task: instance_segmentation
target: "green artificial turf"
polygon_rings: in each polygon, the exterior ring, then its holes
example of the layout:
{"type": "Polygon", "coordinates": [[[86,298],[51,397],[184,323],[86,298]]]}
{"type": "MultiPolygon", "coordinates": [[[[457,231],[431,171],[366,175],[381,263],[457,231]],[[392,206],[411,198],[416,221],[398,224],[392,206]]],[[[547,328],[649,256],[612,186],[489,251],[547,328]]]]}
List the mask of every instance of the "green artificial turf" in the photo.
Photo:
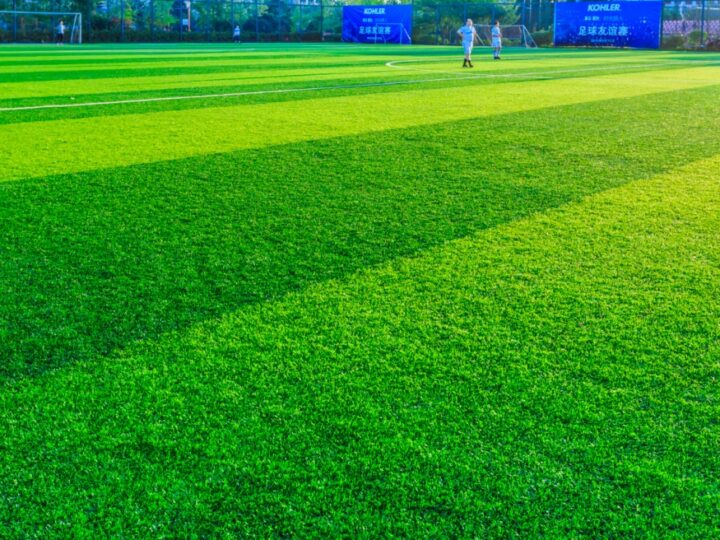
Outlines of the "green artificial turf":
{"type": "Polygon", "coordinates": [[[476,60],[475,80],[458,68],[456,48],[307,46],[164,47],[0,48],[1,107],[62,104],[76,89],[86,101],[180,95],[190,82],[226,89],[270,89],[406,81],[400,86],[235,97],[224,103],[210,99],[0,112],[0,454],[0,538],[341,537],[639,537],[711,538],[720,535],[720,411],[717,381],[720,371],[720,56],[620,51],[511,52],[504,63],[476,60]],[[405,60],[413,72],[384,65],[405,60]]]}

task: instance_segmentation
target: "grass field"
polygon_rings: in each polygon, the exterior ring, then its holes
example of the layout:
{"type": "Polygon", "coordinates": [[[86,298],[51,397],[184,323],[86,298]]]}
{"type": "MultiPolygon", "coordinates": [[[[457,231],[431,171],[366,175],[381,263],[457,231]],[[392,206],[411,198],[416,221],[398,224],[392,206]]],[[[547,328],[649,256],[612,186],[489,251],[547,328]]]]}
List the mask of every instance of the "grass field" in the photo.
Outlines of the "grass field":
{"type": "Polygon", "coordinates": [[[511,50],[494,63],[488,51],[476,51],[475,68],[462,70],[459,49],[438,47],[248,44],[0,48],[0,538],[390,538],[581,538],[720,538],[720,55],[631,51],[511,50]]]}

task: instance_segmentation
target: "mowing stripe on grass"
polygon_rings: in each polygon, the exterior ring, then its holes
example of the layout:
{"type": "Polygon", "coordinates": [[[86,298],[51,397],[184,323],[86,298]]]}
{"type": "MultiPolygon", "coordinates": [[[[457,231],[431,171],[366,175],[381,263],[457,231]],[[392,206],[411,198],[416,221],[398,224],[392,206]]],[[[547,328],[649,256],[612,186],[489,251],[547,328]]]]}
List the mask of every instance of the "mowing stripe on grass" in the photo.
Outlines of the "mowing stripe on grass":
{"type": "MultiPolygon", "coordinates": [[[[519,77],[531,79],[541,77],[551,77],[556,74],[617,70],[616,66],[611,67],[589,68],[523,73],[481,74],[469,75],[458,72],[452,77],[423,78],[408,80],[306,87],[273,89],[251,91],[156,97],[93,102],[69,103],[56,103],[28,106],[0,107],[1,112],[104,106],[137,103],[146,103],[195,99],[208,99],[256,95],[331,91],[342,89],[358,89],[390,86],[417,85],[458,80],[473,80],[487,78],[512,78],[519,77]]],[[[231,80],[239,81],[243,78],[233,78],[228,73],[228,77],[218,81],[208,81],[208,85],[226,84],[231,80]]],[[[170,79],[162,77],[168,83],[165,87],[172,88],[175,84],[185,85],[189,82],[184,80],[176,82],[177,78],[170,79]]],[[[77,89],[67,89],[60,94],[54,90],[50,90],[51,94],[40,93],[34,95],[61,95],[65,93],[69,95],[76,93],[77,89]]],[[[284,82],[294,80],[299,76],[295,73],[287,78],[281,78],[275,82],[284,82]]],[[[328,78],[336,79],[340,73],[335,71],[327,74],[328,78]]],[[[367,77],[368,73],[358,73],[353,69],[355,77],[367,77]]],[[[317,80],[323,78],[313,73],[306,74],[317,80]]],[[[133,86],[137,84],[130,79],[127,84],[133,86]]],[[[26,93],[21,96],[27,98],[30,94],[26,93]]],[[[204,83],[202,78],[199,83],[202,87],[204,83]]],[[[113,88],[117,89],[118,85],[113,83],[113,88]]],[[[641,65],[631,67],[648,67],[641,65]]],[[[126,85],[125,79],[122,86],[126,85]]]]}
{"type": "Polygon", "coordinates": [[[720,340],[720,236],[719,156],[543,214],[495,229],[342,280],[322,284],[277,302],[245,308],[223,318],[137,346],[111,361],[99,359],[0,390],[0,493],[0,521],[10,537],[41,529],[46,536],[300,536],[421,537],[506,536],[662,536],[674,530],[693,538],[716,538],[720,442],[717,429],[720,340]]]}
{"type": "MultiPolygon", "coordinates": [[[[216,70],[200,74],[180,70],[172,75],[155,75],[152,71],[136,76],[124,76],[110,79],[106,78],[95,79],[91,82],[87,79],[62,79],[47,81],[16,82],[3,84],[3,100],[87,94],[98,94],[126,90],[130,87],[135,90],[182,87],[191,83],[199,87],[226,84],[231,81],[260,84],[269,82],[273,83],[291,81],[299,81],[305,78],[317,76],[335,76],[339,83],[348,83],[347,78],[360,78],[381,75],[391,78],[400,77],[404,74],[388,70],[381,61],[374,65],[362,66],[341,64],[316,67],[294,68],[287,67],[282,70],[271,70],[250,65],[241,70],[236,66],[229,70],[216,70]]],[[[525,69],[537,70],[537,64],[532,62],[516,62],[511,65],[514,71],[525,69]]],[[[548,62],[543,64],[547,67],[560,67],[560,65],[548,62]]],[[[468,76],[468,72],[462,73],[456,69],[455,74],[468,76]]],[[[617,65],[617,70],[624,69],[617,65]]]]}
{"type": "MultiPolygon", "coordinates": [[[[630,64],[585,68],[506,73],[477,73],[472,75],[458,71],[438,71],[418,69],[408,69],[412,71],[443,73],[452,73],[453,77],[422,78],[407,80],[274,89],[174,96],[153,97],[104,101],[89,101],[74,103],[54,103],[26,106],[0,107],[0,112],[89,107],[195,99],[206,99],[271,94],[318,92],[346,89],[417,85],[458,80],[499,79],[521,78],[530,80],[552,78],[560,74],[569,74],[641,69],[645,70],[676,66],[687,66],[684,61],[649,64],[630,64]]],[[[207,75],[198,75],[171,77],[123,78],[106,85],[94,83],[94,89],[98,94],[130,87],[134,89],[141,87],[182,88],[192,81],[195,87],[226,85],[230,82],[255,83],[283,83],[309,77],[315,80],[332,79],[365,78],[374,75],[387,74],[379,67],[358,71],[357,67],[347,68],[335,68],[330,71],[326,68],[321,72],[310,70],[299,70],[283,76],[259,76],[259,72],[248,74],[223,72],[220,80],[215,79],[207,80],[207,75]]],[[[87,81],[78,81],[77,86],[64,81],[59,85],[44,85],[40,87],[35,84],[22,83],[13,95],[13,88],[7,88],[3,98],[34,97],[73,95],[83,91],[87,95],[87,81]]],[[[398,68],[392,61],[385,66],[398,68]]],[[[718,65],[709,61],[706,65],[718,65]]]]}
{"type": "MultiPolygon", "coordinates": [[[[397,81],[388,81],[372,83],[349,84],[293,88],[283,88],[279,89],[208,94],[158,97],[94,102],[50,104],[14,107],[0,107],[0,112],[22,111],[29,110],[52,109],[104,106],[112,105],[138,103],[145,103],[199,99],[206,99],[231,97],[257,95],[329,91],[341,89],[359,89],[377,87],[405,85],[420,84],[432,82],[443,82],[453,80],[457,77],[449,78],[439,78],[397,81]]],[[[475,79],[480,77],[475,76],[461,77],[467,79],[475,79]]],[[[335,78],[335,73],[329,76],[335,78]]]]}
{"type": "Polygon", "coordinates": [[[629,84],[620,76],[591,77],[579,79],[504,84],[500,90],[457,88],[434,90],[411,90],[395,94],[368,95],[286,102],[281,109],[275,104],[267,104],[152,113],[4,125],[2,129],[5,140],[0,147],[0,160],[8,164],[0,173],[1,181],[154,161],[337,136],[355,134],[494,115],[504,113],[702,87],[713,84],[709,77],[720,72],[719,68],[690,68],[675,71],[671,81],[663,70],[644,73],[642,79],[629,84]]]}
{"type": "MultiPolygon", "coordinates": [[[[610,66],[605,65],[581,68],[575,68],[556,70],[551,69],[531,72],[509,73],[481,73],[470,76],[472,78],[501,78],[524,77],[532,78],[535,77],[552,76],[557,74],[614,71],[629,69],[639,69],[654,70],[659,68],[675,66],[688,66],[688,62],[684,61],[669,61],[665,62],[659,62],[631,63],[627,64],[621,63],[617,63],[610,66]]],[[[426,62],[421,59],[413,59],[411,60],[398,60],[387,62],[385,65],[390,68],[402,70],[435,73],[454,73],[461,77],[468,77],[465,72],[461,72],[456,69],[453,71],[441,71],[429,69],[417,68],[411,64],[426,62]]],[[[698,65],[716,66],[720,65],[720,61],[707,60],[709,61],[697,61],[691,64],[698,65]]],[[[483,66],[478,63],[478,68],[483,66]]]]}
{"type": "MultiPolygon", "coordinates": [[[[40,85],[36,83],[20,83],[12,86],[4,97],[12,100],[34,98],[55,98],[66,96],[105,94],[110,92],[159,90],[192,87],[197,88],[234,85],[244,85],[253,86],[299,82],[304,79],[319,80],[346,80],[383,75],[387,76],[387,70],[381,67],[376,67],[366,70],[343,67],[323,68],[317,69],[288,70],[284,72],[262,71],[255,70],[248,72],[229,71],[197,75],[191,75],[130,77],[94,80],[90,83],[86,80],[54,81],[40,85]]],[[[90,106],[142,102],[142,100],[131,101],[125,100],[97,102],[97,97],[95,102],[80,103],[44,104],[39,107],[26,107],[20,106],[0,107],[0,112],[62,107],[66,105],[79,106],[86,105],[90,106]]],[[[201,98],[224,97],[238,93],[230,94],[226,93],[198,95],[201,98]]],[[[342,87],[351,88],[358,86],[347,83],[342,87]]],[[[314,87],[299,90],[318,90],[314,87]]],[[[393,74],[398,77],[404,74],[393,74]]],[[[171,99],[176,96],[167,96],[171,99]]]]}
{"type": "Polygon", "coordinates": [[[178,69],[201,67],[217,69],[219,71],[236,68],[265,66],[269,69],[284,69],[289,61],[293,65],[304,66],[306,63],[311,66],[326,67],[334,63],[357,62],[361,66],[372,61],[366,56],[356,55],[330,56],[320,59],[314,56],[307,58],[302,54],[288,53],[288,57],[283,59],[267,58],[267,53],[263,52],[251,55],[236,55],[228,52],[223,54],[182,56],[170,59],[166,57],[148,58],[136,58],[134,54],[120,57],[97,59],[76,58],[60,59],[52,59],[39,63],[24,62],[20,65],[0,63],[0,75],[8,75],[30,73],[36,76],[50,76],[54,73],[68,72],[77,73],[88,71],[101,73],[108,71],[122,72],[127,69],[131,71],[143,70],[152,71],[156,69],[166,72],[169,68],[178,69]]]}
{"type": "MultiPolygon", "coordinates": [[[[145,85],[156,85],[164,82],[176,86],[177,79],[200,81],[221,73],[229,79],[260,74],[257,70],[262,58],[260,54],[257,61],[246,57],[228,60],[235,63],[228,64],[231,72],[218,66],[213,67],[203,64],[183,67],[184,63],[178,61],[171,70],[152,70],[141,64],[142,69],[134,69],[129,72],[118,71],[115,66],[105,67],[113,71],[113,80],[105,78],[96,79],[97,74],[85,74],[82,78],[70,80],[74,72],[58,73],[41,85],[38,80],[19,82],[17,73],[8,74],[9,82],[4,84],[3,97],[27,97],[39,95],[68,95],[105,92],[131,84],[140,89],[145,85]],[[197,67],[201,68],[202,73],[197,73],[197,67]],[[94,82],[90,83],[87,78],[92,78],[94,82]]],[[[509,68],[514,72],[524,68],[535,70],[541,65],[545,67],[571,67],[577,64],[585,66],[601,63],[605,67],[609,64],[621,69],[629,65],[638,64],[638,60],[649,65],[680,60],[681,56],[639,54],[627,55],[603,55],[580,58],[564,57],[545,53],[532,55],[511,55],[511,62],[501,65],[488,63],[481,68],[485,71],[505,71],[509,68]]],[[[377,70],[382,63],[391,60],[398,60],[399,54],[386,54],[382,56],[328,55],[319,63],[305,65],[292,58],[279,65],[264,65],[261,79],[265,79],[269,72],[271,77],[287,76],[295,73],[300,74],[331,68],[348,73],[354,71],[360,74],[368,70],[377,70]],[[268,67],[283,69],[267,70],[268,67]]],[[[424,55],[424,59],[431,62],[439,58],[456,68],[454,61],[450,64],[447,50],[442,54],[424,49],[417,54],[424,55]]],[[[87,68],[93,68],[98,64],[86,63],[87,68]]],[[[65,69],[62,63],[53,69],[65,69]]],[[[681,57],[688,65],[694,62],[681,57]]],[[[31,73],[32,78],[37,79],[38,73],[31,73]]],[[[26,69],[37,68],[31,66],[26,69]]]]}
{"type": "MultiPolygon", "coordinates": [[[[3,84],[22,83],[39,83],[66,80],[81,81],[134,77],[155,76],[173,76],[181,74],[208,75],[232,70],[239,71],[256,69],[259,63],[241,62],[234,62],[224,66],[200,65],[192,67],[171,67],[148,69],[142,66],[132,68],[112,70],[68,71],[51,72],[11,73],[0,76],[0,80],[3,84]]],[[[383,65],[383,62],[376,62],[365,56],[362,60],[348,61],[344,62],[345,59],[331,58],[324,62],[317,61],[305,62],[298,60],[291,60],[285,63],[272,66],[273,70],[279,73],[296,69],[314,69],[334,67],[341,67],[371,68],[378,65],[383,65]]]]}
{"type": "Polygon", "coordinates": [[[137,339],[146,339],[234,309],[243,304],[263,302],[326,280],[406,255],[612,187],[676,167],[680,155],[685,163],[720,153],[720,140],[705,115],[720,115],[715,87],[509,114],[353,137],[328,139],[240,152],[0,184],[0,345],[0,375],[13,378],[31,375],[120,348],[137,339]]]}
{"type": "MultiPolygon", "coordinates": [[[[303,112],[299,94],[230,99],[244,105],[161,115],[154,108],[209,105],[210,100],[95,107],[94,113],[143,112],[152,123],[144,140],[140,114],[86,121],[45,122],[0,128],[0,148],[25,145],[15,160],[34,175],[47,162],[106,161],[103,145],[118,147],[117,167],[0,184],[0,536],[11,538],[264,538],[655,537],[720,538],[720,390],[720,151],[717,71],[692,74],[690,90],[667,82],[688,72],[661,73],[541,83],[454,82],[453,92],[390,91],[381,99],[309,99],[303,112]],[[124,166],[132,147],[155,160],[169,157],[190,138],[197,148],[185,159],[124,166]],[[215,155],[221,129],[250,149],[215,155]],[[73,155],[60,142],[67,135],[87,152],[73,155]],[[286,99],[275,112],[247,102],[286,99]],[[301,142],[282,144],[290,130],[301,130],[301,142]],[[574,105],[573,87],[592,99],[574,105]],[[462,104],[480,117],[462,120],[462,104]],[[527,110],[526,102],[553,105],[527,110]]],[[[584,59],[696,58],[692,55],[556,51],[538,54],[538,70],[562,56],[570,67],[589,67],[584,59]]],[[[424,48],[362,47],[367,58],[413,57],[424,48]]],[[[5,114],[5,118],[45,118],[82,114],[79,108],[5,114]]],[[[217,92],[274,89],[268,86],[213,89],[217,92]]],[[[130,94],[91,99],[162,97],[130,94]]],[[[282,45],[264,51],[304,50],[282,45]]],[[[379,88],[336,93],[388,92],[379,88]]]]}
{"type": "MultiPolygon", "coordinates": [[[[140,69],[150,71],[157,69],[164,71],[168,69],[204,67],[220,70],[235,67],[253,66],[277,69],[288,67],[288,62],[293,66],[314,65],[327,67],[333,64],[346,64],[351,63],[361,68],[374,63],[380,64],[409,56],[394,50],[389,50],[383,54],[373,55],[362,54],[357,52],[336,54],[329,50],[326,54],[314,54],[309,56],[300,51],[288,51],[283,53],[283,58],[268,58],[268,51],[262,51],[252,54],[241,54],[231,51],[213,55],[195,54],[190,56],[180,55],[170,58],[166,56],[152,57],[139,57],[135,54],[131,54],[100,58],[91,58],[70,56],[65,58],[51,58],[43,60],[14,59],[15,62],[4,62],[0,59],[0,75],[31,73],[35,76],[50,76],[54,72],[64,72],[77,73],[84,71],[102,72],[107,71],[122,71],[129,68],[133,71],[140,69]]],[[[508,56],[514,63],[537,63],[540,58],[545,62],[554,62],[561,65],[578,62],[585,64],[607,64],[610,59],[614,65],[637,62],[640,58],[648,63],[672,61],[673,56],[649,54],[638,54],[626,57],[601,55],[594,57],[590,55],[577,59],[539,54],[527,55],[512,53],[508,56]]],[[[435,61],[456,60],[457,50],[446,48],[435,50],[422,49],[413,51],[413,58],[435,59],[435,61]]],[[[687,63],[692,60],[681,59],[687,63]]]]}
{"type": "MultiPolygon", "coordinates": [[[[76,86],[66,83],[58,87],[55,82],[31,85],[23,84],[36,94],[39,87],[42,93],[66,93],[60,102],[75,103],[137,99],[183,95],[206,94],[211,85],[214,94],[306,87],[309,81],[303,79],[309,70],[297,70],[298,77],[290,78],[290,82],[276,83],[282,77],[271,73],[255,79],[241,79],[243,84],[232,84],[232,80],[220,75],[180,75],[182,81],[193,81],[193,87],[189,88],[167,77],[147,78],[155,82],[148,86],[142,78],[129,79],[134,83],[132,91],[120,91],[121,88],[127,88],[125,79],[118,83],[100,79],[88,86],[87,81],[75,81],[76,86]],[[111,89],[117,85],[118,92],[97,94],[111,89]]],[[[294,99],[313,98],[314,92],[305,93],[266,94],[198,100],[187,100],[147,103],[110,105],[92,108],[46,109],[0,113],[0,125],[27,122],[134,113],[141,112],[198,108],[207,108],[239,104],[243,105],[272,102],[276,103],[294,99]]],[[[335,68],[344,74],[342,80],[326,79],[319,86],[331,86],[335,83],[347,84],[350,75],[358,82],[383,82],[389,78],[383,71],[374,76],[355,78],[365,70],[353,68],[335,68]]],[[[485,85],[521,81],[521,76],[513,78],[492,78],[425,83],[422,88],[426,89],[444,87],[451,83],[455,88],[462,85],[485,85]]],[[[512,60],[512,73],[536,72],[540,64],[545,67],[557,67],[557,62],[545,59],[543,55],[536,55],[533,62],[512,60]]],[[[353,88],[323,92],[324,97],[364,93],[380,93],[393,91],[403,87],[379,86],[361,89],[353,88]]],[[[58,103],[58,98],[27,98],[0,100],[0,106],[18,107],[58,103]]],[[[619,66],[641,57],[651,63],[647,55],[632,55],[631,59],[622,55],[618,60],[613,54],[612,59],[618,66],[616,74],[622,73],[627,83],[631,82],[627,71],[619,66]]],[[[490,64],[483,69],[507,72],[506,65],[490,64]]],[[[555,74],[553,78],[580,76],[584,73],[559,75],[555,74]]],[[[424,74],[408,72],[406,77],[421,78],[424,74]]],[[[516,55],[522,57],[531,55],[516,55]]]]}

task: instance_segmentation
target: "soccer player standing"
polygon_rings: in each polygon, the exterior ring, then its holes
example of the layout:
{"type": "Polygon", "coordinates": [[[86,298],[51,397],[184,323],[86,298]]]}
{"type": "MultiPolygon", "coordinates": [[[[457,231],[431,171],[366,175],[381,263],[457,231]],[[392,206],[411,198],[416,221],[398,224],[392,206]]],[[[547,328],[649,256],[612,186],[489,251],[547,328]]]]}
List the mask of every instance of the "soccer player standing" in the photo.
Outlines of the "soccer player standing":
{"type": "Polygon", "coordinates": [[[495,60],[500,60],[500,54],[502,47],[502,34],[499,21],[496,21],[494,26],[491,31],[492,44],[493,52],[493,56],[495,60]]]}
{"type": "Polygon", "coordinates": [[[471,60],[471,55],[473,46],[476,39],[478,39],[476,30],[471,19],[467,19],[466,24],[458,30],[458,34],[462,39],[462,43],[464,50],[464,58],[463,67],[474,67],[471,60]]]}
{"type": "Polygon", "coordinates": [[[58,24],[56,28],[56,45],[61,46],[59,45],[63,45],[64,41],[65,28],[64,21],[61,19],[58,24]]]}

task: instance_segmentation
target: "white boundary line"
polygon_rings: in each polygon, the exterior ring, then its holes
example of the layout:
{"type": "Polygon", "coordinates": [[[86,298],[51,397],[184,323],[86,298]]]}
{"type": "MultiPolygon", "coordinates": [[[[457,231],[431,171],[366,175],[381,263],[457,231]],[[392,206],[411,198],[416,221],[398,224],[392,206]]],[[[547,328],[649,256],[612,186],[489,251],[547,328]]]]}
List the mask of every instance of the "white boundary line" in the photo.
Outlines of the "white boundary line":
{"type": "Polygon", "coordinates": [[[370,83],[309,87],[269,90],[250,91],[182,96],[174,96],[95,102],[55,104],[0,108],[0,112],[5,112],[31,110],[65,108],[90,107],[112,105],[185,100],[232,97],[256,95],[281,94],[304,92],[313,92],[329,90],[394,86],[449,81],[461,79],[476,79],[478,76],[468,76],[466,77],[448,77],[428,79],[423,79],[370,83]]]}
{"type": "MultiPolygon", "coordinates": [[[[235,97],[258,95],[285,94],[304,92],[315,92],[348,89],[398,86],[462,80],[470,80],[500,78],[525,78],[542,79],[560,73],[569,73],[616,70],[622,67],[648,67],[652,68],[688,63],[680,61],[651,64],[640,64],[621,66],[616,65],[604,67],[519,73],[498,73],[458,74],[452,77],[443,77],[371,83],[352,84],[281,89],[180,96],[174,96],[107,101],[76,103],[52,104],[12,107],[0,107],[0,112],[6,112],[103,106],[200,99],[235,97]]],[[[401,67],[395,64],[403,62],[413,62],[422,60],[403,61],[399,60],[385,63],[387,67],[412,71],[428,71],[436,73],[453,73],[451,72],[426,70],[401,67]]],[[[717,63],[712,61],[702,61],[696,63],[711,64],[717,63]]]]}

